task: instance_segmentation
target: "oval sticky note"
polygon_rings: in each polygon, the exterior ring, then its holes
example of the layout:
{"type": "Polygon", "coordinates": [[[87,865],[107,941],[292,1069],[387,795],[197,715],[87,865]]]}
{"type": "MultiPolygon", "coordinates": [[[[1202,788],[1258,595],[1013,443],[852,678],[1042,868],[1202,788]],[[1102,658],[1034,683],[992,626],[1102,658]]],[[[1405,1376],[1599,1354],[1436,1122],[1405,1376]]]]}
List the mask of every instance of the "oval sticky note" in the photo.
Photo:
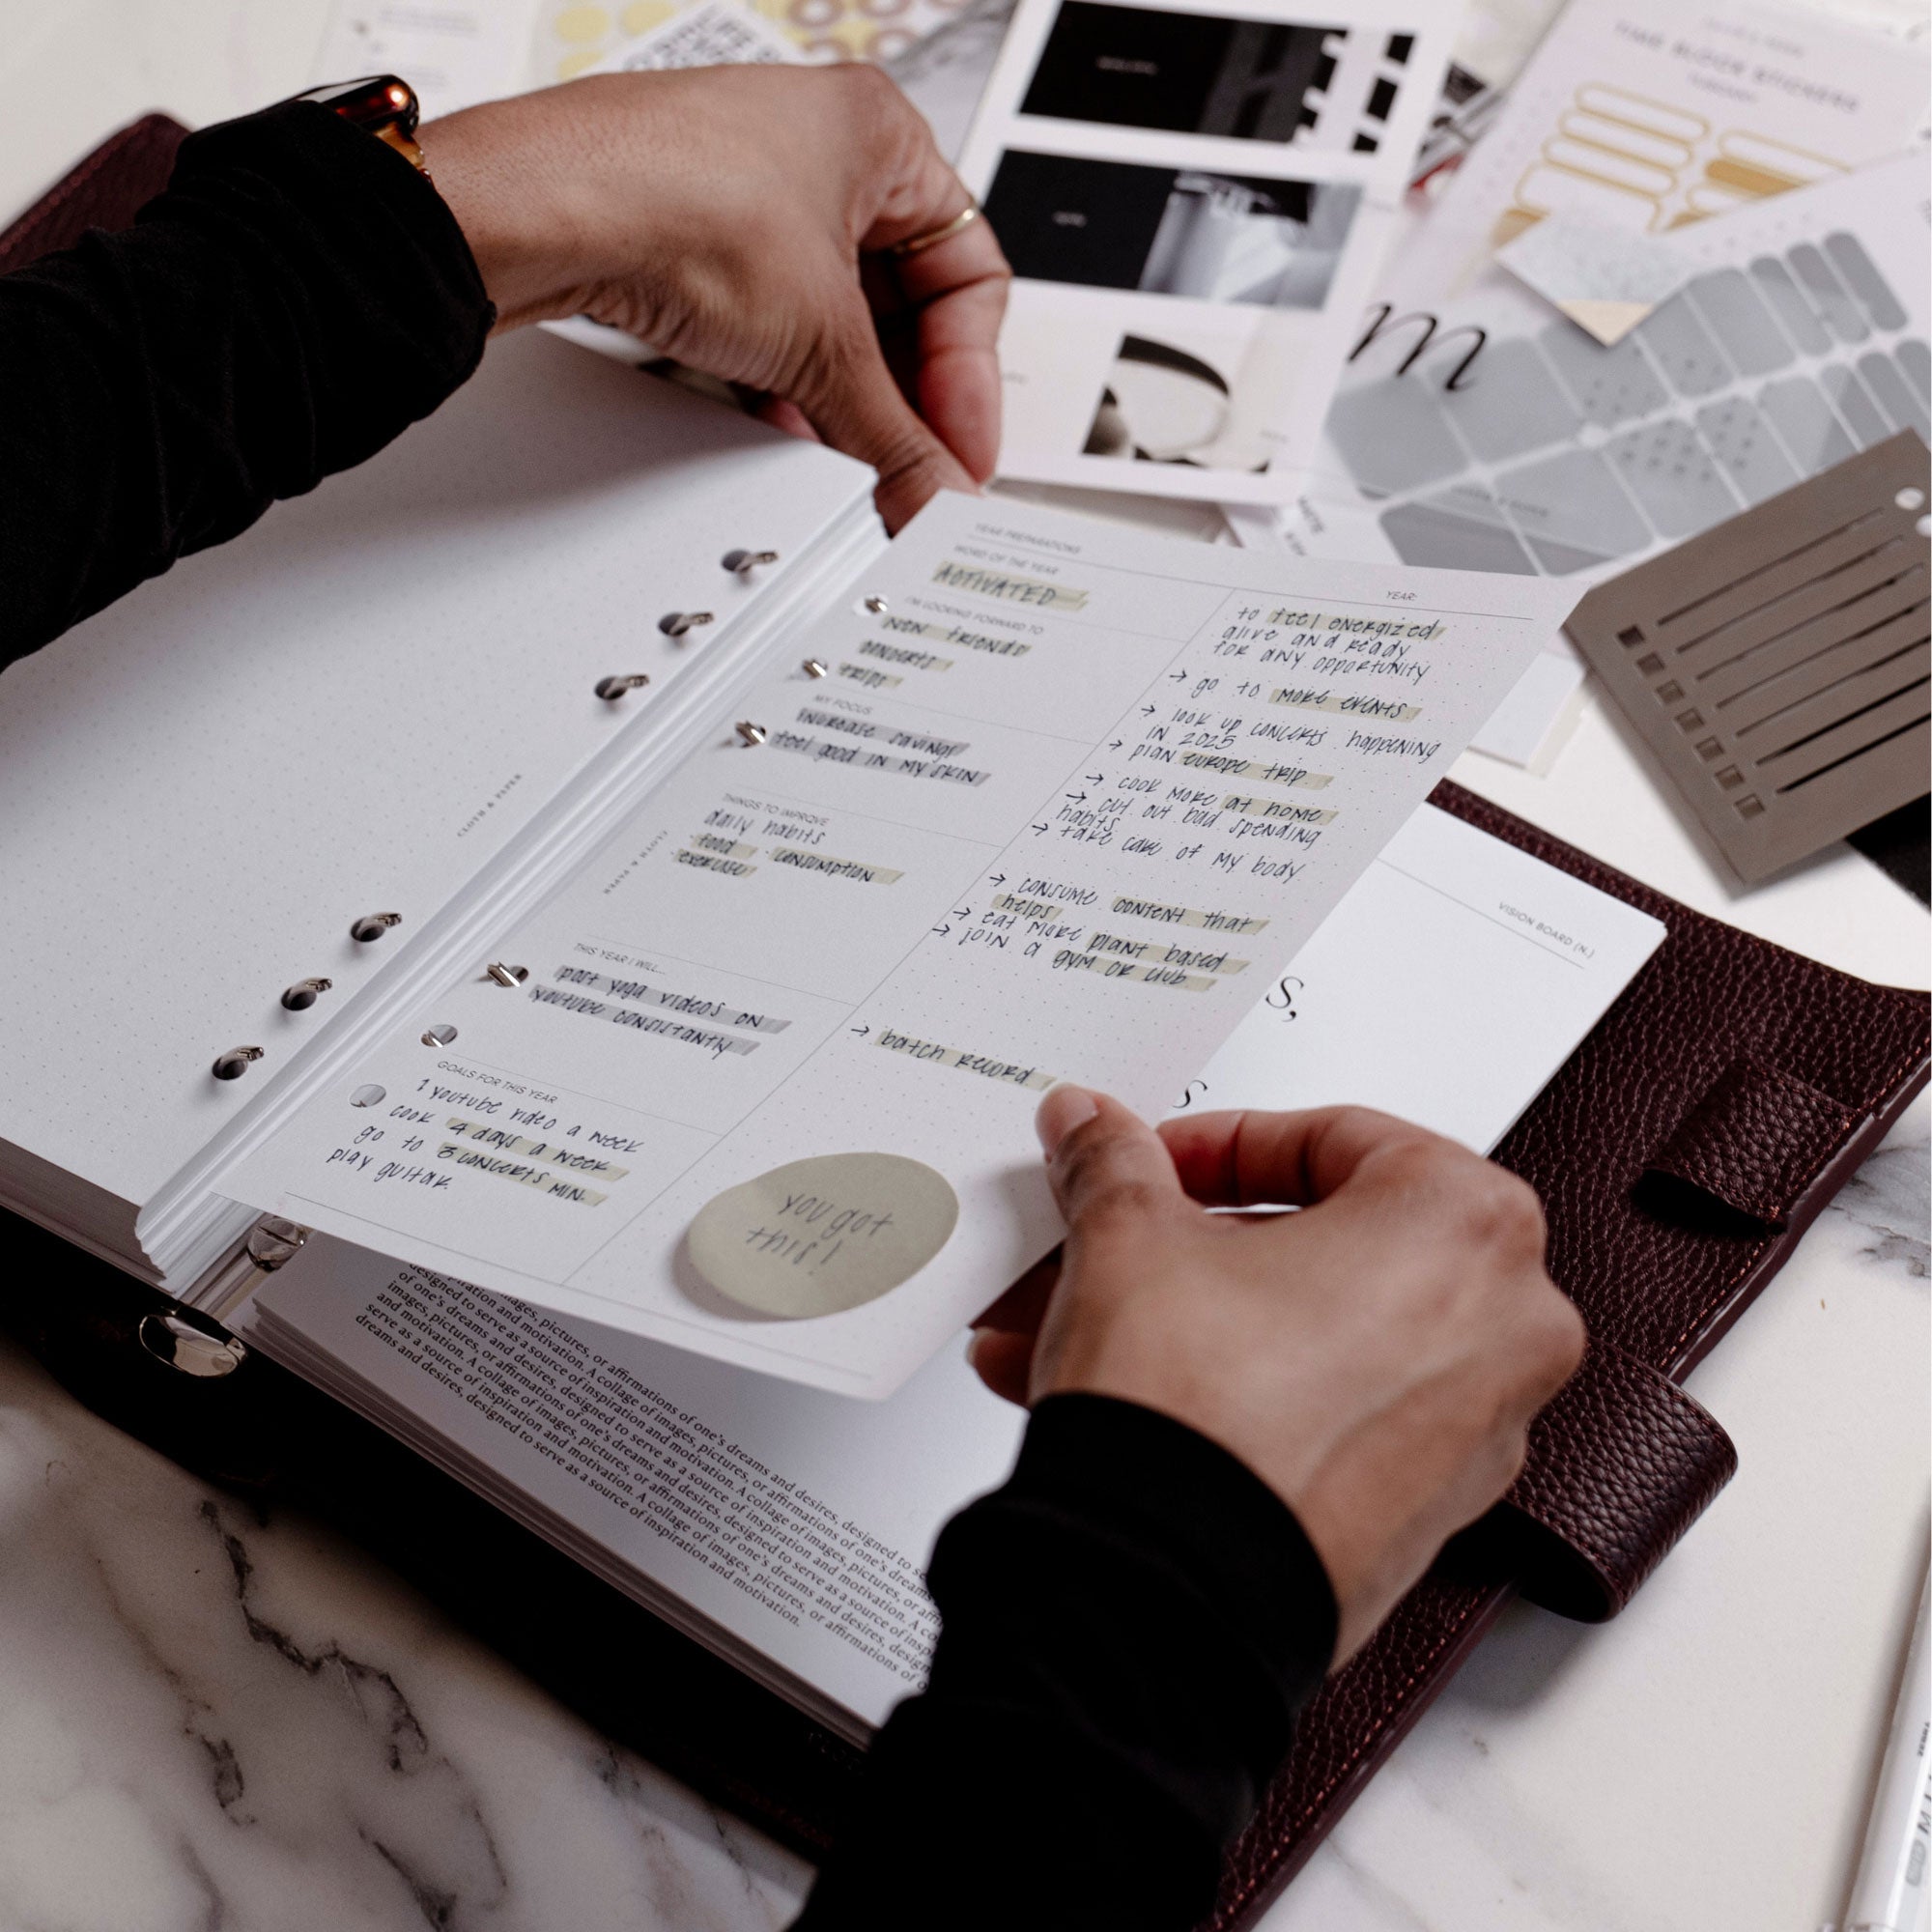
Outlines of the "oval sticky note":
{"type": "Polygon", "coordinates": [[[848,1152],[815,1156],[788,1163],[718,1194],[697,1213],[687,1236],[689,1257],[696,1270],[721,1295],[767,1316],[797,1320],[836,1313],[876,1299],[912,1277],[944,1247],[958,1218],[957,1197],[945,1177],[920,1161],[886,1152],[848,1152]]]}

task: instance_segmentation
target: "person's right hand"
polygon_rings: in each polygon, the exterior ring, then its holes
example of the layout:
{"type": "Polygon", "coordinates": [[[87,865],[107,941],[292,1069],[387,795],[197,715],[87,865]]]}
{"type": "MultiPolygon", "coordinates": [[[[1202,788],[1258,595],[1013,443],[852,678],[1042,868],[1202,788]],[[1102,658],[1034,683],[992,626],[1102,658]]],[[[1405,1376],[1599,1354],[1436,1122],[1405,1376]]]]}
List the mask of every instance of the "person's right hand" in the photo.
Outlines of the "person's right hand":
{"type": "Polygon", "coordinates": [[[1239,1457],[1291,1506],[1327,1570],[1341,1610],[1337,1660],[1354,1651],[1421,1574],[1445,1540],[1497,1500],[1522,1464],[1527,1422],[1577,1367],[1585,1335],[1579,1316],[1544,1271],[1544,1220],[1532,1190],[1503,1170],[1438,1135],[1364,1108],[1208,1114],[1167,1121],[1157,1135],[1119,1101],[1062,1086],[1042,1100],[1037,1124],[1068,1233],[1060,1258],[1042,1264],[980,1319],[973,1364],[995,1390],[1024,1403],[1076,1389],[1130,1400],[1184,1422],[1239,1457]],[[1207,1208],[1299,1204],[1301,1212],[1264,1216],[1211,1214],[1207,1208]]]}
{"type": "Polygon", "coordinates": [[[694,368],[778,398],[774,416],[870,464],[879,471],[878,509],[895,530],[940,487],[972,492],[992,473],[999,441],[1000,382],[995,351],[1009,271],[983,218],[910,255],[896,245],[942,232],[973,203],[917,110],[878,70],[855,63],[829,69],[744,66],[596,76],[466,110],[428,125],[420,135],[433,179],[463,228],[502,327],[581,313],[628,330],[694,368]]]}

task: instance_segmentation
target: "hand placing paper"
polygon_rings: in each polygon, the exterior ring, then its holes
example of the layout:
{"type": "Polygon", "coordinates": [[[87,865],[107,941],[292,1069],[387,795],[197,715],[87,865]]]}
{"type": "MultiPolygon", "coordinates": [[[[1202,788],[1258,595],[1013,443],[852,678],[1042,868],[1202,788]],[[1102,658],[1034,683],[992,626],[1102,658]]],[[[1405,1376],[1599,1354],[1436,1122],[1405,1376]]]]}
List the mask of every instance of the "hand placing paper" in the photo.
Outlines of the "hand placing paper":
{"type": "Polygon", "coordinates": [[[1059,1237],[1030,1128],[1038,1094],[1062,1078],[1113,1093],[1153,1119],[1208,1062],[1420,800],[1565,611],[1567,592],[1542,581],[1327,564],[1155,539],[1017,504],[942,496],[807,636],[779,635],[734,684],[703,686],[665,711],[662,747],[533,908],[479,935],[439,992],[353,1053],[283,1128],[217,1183],[232,1197],[554,1310],[834,1390],[884,1396],[1059,1237]]]}

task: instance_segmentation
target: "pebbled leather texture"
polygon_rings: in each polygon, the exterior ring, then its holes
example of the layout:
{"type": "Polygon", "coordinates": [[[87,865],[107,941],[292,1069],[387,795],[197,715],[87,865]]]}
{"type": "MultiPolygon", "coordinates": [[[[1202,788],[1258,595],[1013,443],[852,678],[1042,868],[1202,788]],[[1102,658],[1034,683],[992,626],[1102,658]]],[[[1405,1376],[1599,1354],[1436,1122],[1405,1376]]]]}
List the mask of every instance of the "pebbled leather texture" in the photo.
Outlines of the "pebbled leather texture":
{"type": "MultiPolygon", "coordinates": [[[[1808,1222],[1924,1081],[1932,1046],[1932,1005],[1923,994],[1862,982],[1696,913],[1447,781],[1430,802],[1662,920],[1670,937],[1496,1150],[1495,1158],[1536,1187],[1549,1222],[1549,1272],[1576,1301],[1605,1359],[1634,1364],[1676,1381],[1715,1344],[1786,1258],[1808,1222]],[[1741,1059],[1801,1084],[1841,1107],[1850,1124],[1828,1170],[1775,1229],[1690,1187],[1660,1195],[1640,1184],[1655,1155],[1741,1059]]],[[[1231,1854],[1212,1932],[1248,1924],[1284,1886],[1441,1688],[1511,1594],[1517,1573],[1549,1558],[1536,1532],[1514,1539],[1488,1519],[1482,1536],[1453,1549],[1304,1714],[1292,1755],[1231,1854]]],[[[1658,1420],[1655,1404],[1614,1419],[1586,1402],[1571,1414],[1559,1400],[1539,1420],[1539,1483],[1575,1459],[1586,1514],[1570,1521],[1634,1577],[1651,1566],[1697,1509],[1702,1474],[1643,1446],[1637,1416],[1658,1420]]]]}
{"type": "Polygon", "coordinates": [[[130,225],[137,210],[166,187],[176,152],[189,130],[167,115],[148,114],[119,130],[75,166],[0,236],[0,273],[19,269],[42,255],[72,246],[90,227],[116,229],[130,225]]]}
{"type": "Polygon", "coordinates": [[[1744,1058],[1734,1061],[1696,1103],[1649,1164],[1650,1170],[1699,1189],[1740,1213],[1776,1228],[1856,1125],[1853,1111],[1801,1080],[1744,1058]]]}
{"type": "Polygon", "coordinates": [[[1582,1621],[1603,1621],[1619,1611],[1736,1470],[1738,1455],[1729,1437],[1700,1404],[1657,1370],[1610,1346],[1592,1344],[1579,1370],[1531,1425],[1526,1465],[1500,1506],[1499,1536],[1524,1596],[1547,1608],[1582,1621]]]}

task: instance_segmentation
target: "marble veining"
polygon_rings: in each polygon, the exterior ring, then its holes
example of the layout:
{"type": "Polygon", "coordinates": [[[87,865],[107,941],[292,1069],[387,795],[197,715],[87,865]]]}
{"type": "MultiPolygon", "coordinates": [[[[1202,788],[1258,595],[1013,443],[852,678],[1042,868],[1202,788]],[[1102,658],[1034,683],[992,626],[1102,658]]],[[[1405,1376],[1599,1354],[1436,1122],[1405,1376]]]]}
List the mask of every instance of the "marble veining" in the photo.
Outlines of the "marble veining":
{"type": "Polygon", "coordinates": [[[800,1861],[569,1716],[378,1566],[323,1527],[286,1512],[260,1518],[97,1420],[9,1347],[0,1356],[0,1928],[15,1932],[300,1932],[327,1925],[381,1932],[546,1932],[557,1926],[772,1932],[790,1918],[810,1876],[800,1861]]]}
{"type": "Polygon", "coordinates": [[[1861,1232],[1861,1242],[1853,1251],[1856,1260],[1900,1268],[1913,1279],[1924,1282],[1932,1271],[1932,1247],[1927,1238],[1928,1221],[1932,1221],[1932,1153],[1924,1131],[1925,1116],[1922,1108],[1914,1111],[1851,1179],[1826,1211],[1827,1216],[1840,1217],[1861,1232]]]}

